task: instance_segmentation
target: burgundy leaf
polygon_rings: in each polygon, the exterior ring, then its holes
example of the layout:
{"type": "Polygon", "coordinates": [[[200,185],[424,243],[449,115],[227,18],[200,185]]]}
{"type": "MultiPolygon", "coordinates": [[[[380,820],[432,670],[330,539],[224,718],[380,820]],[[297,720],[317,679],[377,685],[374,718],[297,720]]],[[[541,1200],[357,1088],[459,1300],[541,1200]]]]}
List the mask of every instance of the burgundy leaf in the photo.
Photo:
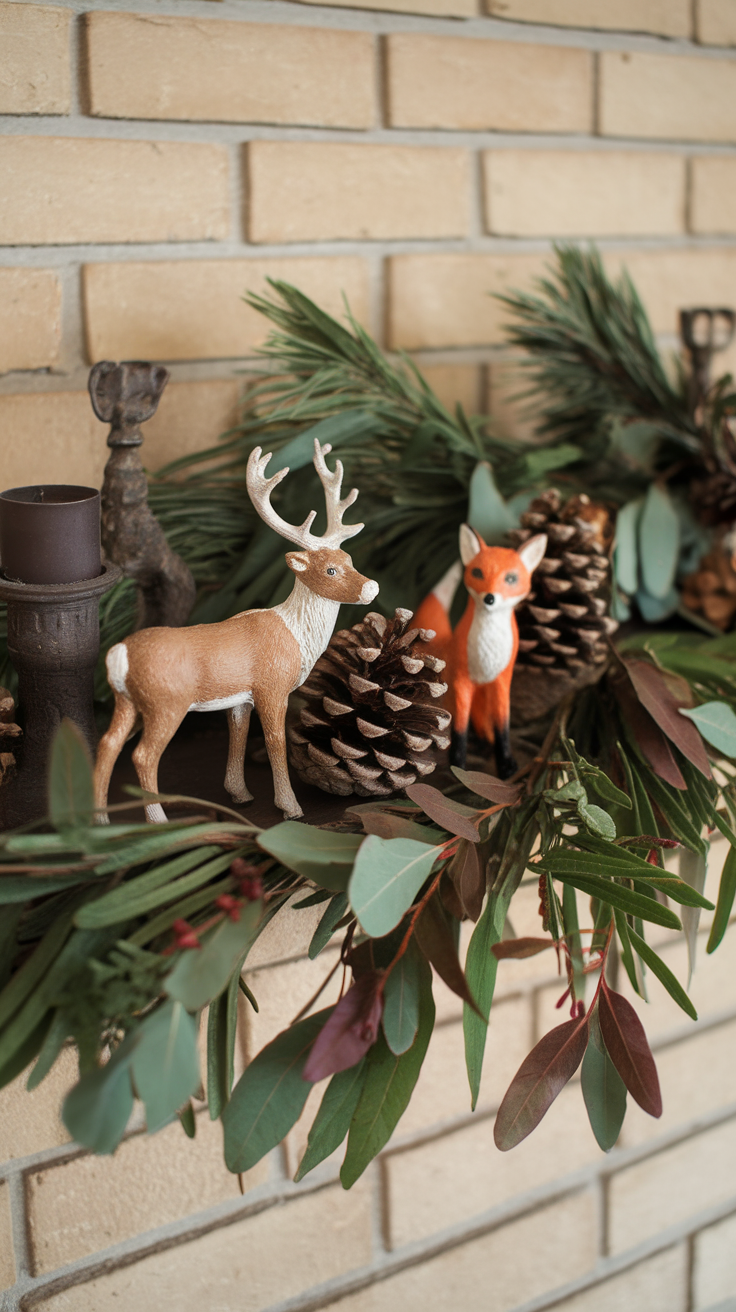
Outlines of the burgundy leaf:
{"type": "Polygon", "coordinates": [[[632,684],[628,678],[621,677],[611,680],[625,720],[640,750],[657,775],[672,786],[680,790],[686,789],[686,782],[677,764],[667,739],[637,697],[632,684]]]}
{"type": "Polygon", "coordinates": [[[616,1069],[632,1096],[645,1112],[655,1117],[661,1116],[662,1110],[661,1092],[655,1063],[642,1024],[633,1007],[623,996],[609,989],[604,980],[599,1001],[599,1022],[606,1048],[616,1069]]]}
{"type": "Polygon", "coordinates": [[[636,835],[632,836],[626,836],[617,841],[617,845],[623,847],[644,847],[648,849],[656,848],[667,849],[680,848],[682,845],[679,840],[664,838],[652,835],[636,835]]]}
{"type": "Polygon", "coordinates": [[[469,771],[456,767],[452,767],[453,773],[469,790],[480,796],[497,804],[512,804],[519,799],[522,789],[522,785],[507,782],[480,771],[469,771]]]}
{"type": "Polygon", "coordinates": [[[684,755],[706,778],[711,779],[712,775],[702,738],[693,722],[679,713],[680,705],[688,705],[677,700],[660,671],[651,663],[640,660],[627,660],[625,665],[639,700],[656,722],[659,727],[684,755]]]}
{"type": "Polygon", "coordinates": [[[495,1144],[502,1151],[506,1151],[518,1144],[537,1126],[562,1089],[575,1073],[583,1058],[588,1040],[588,1017],[563,1023],[546,1034],[524,1060],[507,1091],[497,1114],[494,1130],[495,1144]]]}
{"type": "Polygon", "coordinates": [[[439,790],[427,784],[418,783],[408,787],[405,791],[407,796],[421,807],[430,818],[454,835],[465,838],[474,843],[479,842],[479,832],[472,819],[480,817],[477,812],[444,796],[439,790]]]}
{"type": "Polygon", "coordinates": [[[417,920],[414,933],[417,943],[421,951],[450,989],[480,1015],[479,1010],[472,996],[459,960],[452,931],[439,898],[435,895],[430,900],[417,920]]]}
{"type": "Polygon", "coordinates": [[[381,811],[373,811],[361,815],[361,821],[366,834],[388,839],[400,837],[405,837],[429,843],[436,841],[434,834],[429,832],[428,828],[424,828],[424,835],[420,832],[423,827],[418,824],[416,820],[407,818],[406,814],[402,816],[381,811]]]}
{"type": "Polygon", "coordinates": [[[373,970],[361,976],[351,987],[338,1003],[315,1040],[304,1068],[303,1079],[314,1083],[357,1064],[376,1040],[383,1012],[382,975],[373,970]]]}
{"type": "Polygon", "coordinates": [[[484,866],[477,848],[474,844],[461,841],[458,851],[451,864],[450,871],[464,914],[475,923],[479,920],[486,890],[486,876],[484,866]]]}
{"type": "Polygon", "coordinates": [[[515,959],[523,959],[533,956],[554,945],[554,940],[550,938],[532,937],[522,937],[513,939],[504,940],[491,946],[491,951],[498,960],[510,958],[515,959]]]}

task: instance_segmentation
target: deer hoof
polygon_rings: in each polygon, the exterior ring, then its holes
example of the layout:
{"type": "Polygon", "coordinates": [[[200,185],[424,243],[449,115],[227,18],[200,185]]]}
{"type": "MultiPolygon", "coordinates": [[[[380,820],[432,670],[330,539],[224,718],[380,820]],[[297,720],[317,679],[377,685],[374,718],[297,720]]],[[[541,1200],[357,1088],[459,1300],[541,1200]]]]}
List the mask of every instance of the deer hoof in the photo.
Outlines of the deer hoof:
{"type": "Polygon", "coordinates": [[[233,802],[237,804],[244,805],[253,801],[253,795],[249,792],[247,788],[243,787],[242,789],[235,790],[229,789],[227,790],[233,802]]]}
{"type": "Polygon", "coordinates": [[[294,820],[302,818],[304,814],[302,809],[296,801],[295,801],[287,806],[278,807],[281,809],[285,819],[290,819],[294,820]]]}

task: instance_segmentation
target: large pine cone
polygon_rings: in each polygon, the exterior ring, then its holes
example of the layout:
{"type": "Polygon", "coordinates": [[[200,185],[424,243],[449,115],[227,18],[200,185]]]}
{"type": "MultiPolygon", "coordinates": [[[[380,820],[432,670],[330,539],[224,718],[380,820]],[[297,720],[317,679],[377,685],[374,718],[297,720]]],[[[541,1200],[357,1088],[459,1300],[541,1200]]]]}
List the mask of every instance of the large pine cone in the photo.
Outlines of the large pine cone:
{"type": "Polygon", "coordinates": [[[334,794],[383,797],[403,789],[435,770],[437,749],[449,747],[450,713],[435,704],[448,687],[437,678],[445,663],[423,648],[434,635],[428,630],[407,627],[413,612],[397,609],[392,621],[372,612],[350,629],[337,632],[299,691],[311,701],[288,731],[290,760],[297,773],[306,781],[334,794]]]}
{"type": "Polygon", "coordinates": [[[562,507],[559,491],[551,488],[535,499],[521,518],[521,528],[508,534],[515,547],[537,533],[546,533],[548,540],[547,550],[534,575],[533,590],[517,610],[520,640],[511,696],[512,717],[515,723],[524,723],[543,715],[569,692],[597,681],[605,669],[609,653],[607,638],[619,625],[608,613],[611,591],[611,571],[609,555],[613,532],[611,518],[605,507],[595,504],[585,495],[573,497],[562,507]]]}

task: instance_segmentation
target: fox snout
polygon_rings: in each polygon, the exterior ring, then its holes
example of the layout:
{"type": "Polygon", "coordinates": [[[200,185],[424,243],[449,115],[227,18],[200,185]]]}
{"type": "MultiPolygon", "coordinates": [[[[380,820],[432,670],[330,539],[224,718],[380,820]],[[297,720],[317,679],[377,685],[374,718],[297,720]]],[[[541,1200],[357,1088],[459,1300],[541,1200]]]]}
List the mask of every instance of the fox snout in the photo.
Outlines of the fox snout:
{"type": "Polygon", "coordinates": [[[491,591],[485,595],[483,599],[486,606],[493,606],[496,600],[495,596],[491,591]]]}

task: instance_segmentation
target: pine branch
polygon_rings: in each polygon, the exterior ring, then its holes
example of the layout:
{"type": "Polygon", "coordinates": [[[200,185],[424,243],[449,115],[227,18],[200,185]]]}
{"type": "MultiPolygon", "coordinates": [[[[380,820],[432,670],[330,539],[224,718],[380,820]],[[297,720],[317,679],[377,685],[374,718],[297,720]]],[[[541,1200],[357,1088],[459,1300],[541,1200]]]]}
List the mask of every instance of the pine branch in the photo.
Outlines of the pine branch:
{"type": "Polygon", "coordinates": [[[672,387],[662,363],[645,310],[627,273],[616,282],[609,280],[597,251],[557,246],[557,266],[551,278],[538,280],[539,294],[514,293],[499,297],[517,317],[508,334],[510,343],[523,349],[530,358],[524,364],[532,383],[525,395],[535,398],[542,415],[539,430],[556,441],[573,441],[585,446],[593,435],[614,420],[646,419],[665,437],[692,452],[699,449],[697,428],[689,413],[683,389],[672,387]]]}

